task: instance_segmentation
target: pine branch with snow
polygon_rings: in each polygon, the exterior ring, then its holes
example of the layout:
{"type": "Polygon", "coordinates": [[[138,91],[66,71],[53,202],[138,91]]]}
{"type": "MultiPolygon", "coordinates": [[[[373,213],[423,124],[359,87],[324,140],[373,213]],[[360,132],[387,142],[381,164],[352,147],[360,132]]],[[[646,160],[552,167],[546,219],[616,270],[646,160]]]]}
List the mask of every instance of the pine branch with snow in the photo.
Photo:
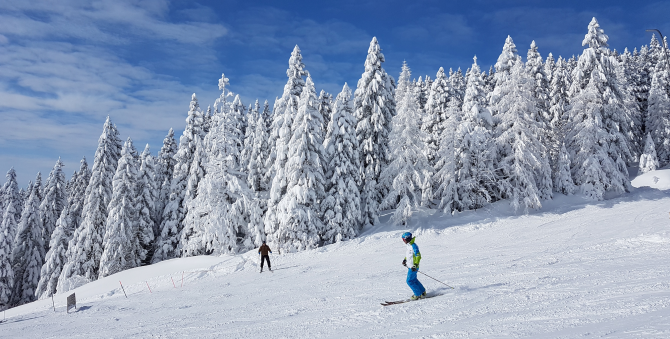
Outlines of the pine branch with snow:
{"type": "Polygon", "coordinates": [[[358,146],[355,128],[356,122],[353,112],[353,106],[351,100],[352,93],[346,82],[342,90],[338,95],[329,122],[326,137],[324,141],[326,163],[325,186],[326,197],[321,204],[324,212],[325,232],[322,238],[326,244],[352,239],[357,235],[361,228],[360,194],[356,181],[360,164],[358,146]]]}

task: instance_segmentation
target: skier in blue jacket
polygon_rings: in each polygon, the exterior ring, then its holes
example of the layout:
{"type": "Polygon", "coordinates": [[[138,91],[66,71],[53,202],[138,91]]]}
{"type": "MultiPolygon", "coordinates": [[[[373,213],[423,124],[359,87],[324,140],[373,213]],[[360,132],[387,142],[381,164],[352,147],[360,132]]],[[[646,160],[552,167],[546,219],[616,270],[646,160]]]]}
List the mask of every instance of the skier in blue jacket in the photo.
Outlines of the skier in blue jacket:
{"type": "Polygon", "coordinates": [[[407,247],[406,256],[402,263],[404,266],[408,267],[407,282],[413,293],[411,300],[416,300],[426,296],[426,290],[422,284],[418,281],[417,275],[420,259],[421,261],[421,255],[418,247],[415,243],[415,239],[409,231],[402,234],[402,238],[407,247]]]}

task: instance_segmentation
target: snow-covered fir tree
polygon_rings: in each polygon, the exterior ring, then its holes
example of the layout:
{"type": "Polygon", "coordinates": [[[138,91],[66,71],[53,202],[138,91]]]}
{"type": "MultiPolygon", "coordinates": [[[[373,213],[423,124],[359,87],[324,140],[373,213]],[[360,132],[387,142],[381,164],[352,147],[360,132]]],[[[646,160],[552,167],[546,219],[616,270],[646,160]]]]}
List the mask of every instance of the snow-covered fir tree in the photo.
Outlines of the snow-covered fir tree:
{"type": "Polygon", "coordinates": [[[105,235],[109,203],[112,197],[113,186],[112,182],[118,163],[122,144],[119,138],[119,132],[108,116],[103,128],[95,155],[89,183],[86,188],[80,226],[76,228],[73,237],[68,245],[67,254],[67,262],[63,268],[59,281],[59,287],[68,285],[70,279],[81,281],[83,279],[89,281],[97,280],[99,273],[99,267],[103,249],[103,239],[105,235]]]}
{"type": "Polygon", "coordinates": [[[650,70],[654,69],[659,62],[659,59],[663,53],[664,54],[659,41],[653,33],[650,42],[648,46],[648,67],[650,70]]]}
{"type": "Polygon", "coordinates": [[[431,76],[426,75],[424,78],[423,82],[421,82],[419,102],[420,106],[420,110],[421,109],[425,111],[425,107],[427,103],[433,81],[430,77],[431,76]]]}
{"type": "Polygon", "coordinates": [[[270,188],[268,184],[264,179],[265,162],[267,159],[270,151],[268,143],[268,134],[266,126],[264,114],[259,114],[258,119],[255,124],[255,129],[253,138],[254,142],[250,156],[249,164],[247,168],[247,181],[249,188],[256,192],[262,191],[266,191],[270,188]]]}
{"type": "Polygon", "coordinates": [[[651,132],[646,129],[646,123],[648,103],[648,99],[654,67],[652,64],[647,46],[642,46],[639,52],[635,48],[632,55],[634,61],[630,74],[633,82],[630,84],[632,94],[637,104],[640,115],[641,133],[651,132]]]}
{"type": "Polygon", "coordinates": [[[656,152],[654,143],[650,133],[648,133],[645,144],[644,152],[640,157],[638,174],[643,174],[648,172],[653,171],[659,168],[659,164],[656,152]]]}
{"type": "Polygon", "coordinates": [[[18,216],[17,220],[20,220],[20,216],[25,202],[28,198],[30,194],[31,191],[32,193],[33,185],[34,185],[32,181],[29,181],[29,183],[26,189],[21,188],[20,191],[21,198],[21,202],[18,214],[18,216]]]}
{"type": "MultiPolygon", "coordinates": [[[[450,68],[449,84],[446,88],[448,101],[444,110],[446,119],[442,124],[441,132],[437,140],[438,150],[434,166],[432,179],[433,183],[433,198],[440,200],[438,208],[447,213],[455,212],[458,198],[456,181],[457,177],[456,168],[457,161],[455,152],[456,142],[456,132],[461,121],[461,111],[466,89],[466,83],[460,68],[454,73],[450,68]]],[[[482,95],[482,99],[485,100],[485,95],[482,95]]]]}
{"type": "MultiPolygon", "coordinates": [[[[291,122],[297,111],[297,107],[300,95],[305,84],[303,77],[307,76],[308,72],[303,64],[301,52],[297,44],[293,50],[289,59],[289,67],[286,72],[288,80],[284,87],[283,95],[276,100],[274,106],[269,138],[269,143],[271,151],[266,164],[268,182],[272,182],[278,170],[284,166],[286,161],[285,157],[286,147],[291,135],[291,122]]],[[[280,199],[274,199],[272,206],[277,203],[280,199]]]]}
{"type": "Polygon", "coordinates": [[[382,209],[396,209],[392,219],[395,224],[405,225],[413,210],[422,205],[426,205],[432,197],[432,184],[431,180],[432,168],[426,155],[424,140],[427,138],[420,127],[420,120],[416,117],[421,115],[418,100],[420,88],[409,81],[411,74],[409,67],[404,62],[398,82],[396,97],[396,106],[397,112],[392,121],[392,128],[389,138],[390,151],[389,155],[391,160],[380,176],[380,184],[391,188],[381,204],[382,209]]]}
{"type": "Polygon", "coordinates": [[[455,194],[442,194],[440,206],[446,211],[460,211],[480,208],[492,200],[491,194],[494,190],[495,183],[492,166],[491,133],[492,120],[490,111],[487,105],[487,95],[484,84],[484,78],[477,63],[477,59],[475,56],[473,64],[467,79],[461,118],[454,140],[454,154],[455,160],[454,169],[456,176],[454,180],[455,184],[455,194]]]}
{"type": "Polygon", "coordinates": [[[571,107],[568,113],[570,122],[566,145],[571,156],[572,173],[575,183],[585,195],[597,200],[603,200],[606,191],[624,192],[629,191],[630,185],[625,161],[629,160],[631,156],[628,133],[632,124],[626,93],[620,89],[619,79],[612,69],[618,65],[612,61],[607,48],[607,37],[594,17],[590,24],[582,44],[587,47],[579,58],[578,63],[573,72],[571,87],[569,91],[571,107]]]}
{"type": "Polygon", "coordinates": [[[496,171],[498,188],[501,192],[501,198],[509,200],[515,211],[521,208],[526,212],[531,209],[541,209],[541,200],[551,198],[552,187],[550,166],[546,154],[546,150],[539,137],[545,125],[536,117],[540,114],[533,89],[535,80],[529,76],[531,72],[524,69],[522,61],[519,57],[510,71],[509,82],[501,84],[500,91],[500,100],[497,105],[499,123],[495,132],[497,148],[496,171]]]}
{"type": "Polygon", "coordinates": [[[466,81],[466,87],[462,107],[464,115],[472,116],[478,125],[486,128],[490,130],[493,126],[492,115],[488,105],[487,97],[490,93],[486,92],[485,83],[483,76],[477,63],[477,58],[475,55],[473,65],[466,81]]]}
{"type": "MultiPolygon", "coordinates": [[[[426,144],[428,160],[432,167],[437,160],[436,157],[439,146],[439,140],[444,127],[443,125],[447,118],[447,108],[450,98],[450,83],[442,67],[440,67],[429,91],[425,107],[425,114],[422,122],[421,129],[426,138],[425,142],[426,144]]],[[[400,88],[400,78],[398,86],[400,88]]]]}
{"type": "Polygon", "coordinates": [[[68,197],[67,202],[70,218],[68,225],[74,231],[81,225],[82,219],[82,212],[85,202],[86,192],[91,176],[91,171],[88,167],[88,164],[84,156],[80,162],[80,167],[77,173],[77,177],[72,179],[71,188],[68,197]]]}
{"type": "Polygon", "coordinates": [[[323,124],[322,129],[324,132],[327,131],[328,125],[332,114],[333,108],[333,99],[332,95],[328,93],[321,89],[318,99],[319,104],[318,105],[318,111],[322,114],[323,124]]]}
{"type": "Polygon", "coordinates": [[[322,116],[318,110],[318,100],[312,79],[308,76],[302,93],[300,97],[297,114],[293,120],[293,133],[288,144],[287,161],[285,168],[286,174],[286,193],[276,206],[277,215],[271,224],[266,224],[266,232],[270,241],[284,252],[292,252],[315,248],[321,244],[321,237],[325,231],[319,204],[325,197],[324,185],[325,181],[323,169],[325,164],[323,144],[322,116]]]}
{"type": "MultiPolygon", "coordinates": [[[[4,212],[5,203],[5,199],[4,197],[8,182],[5,182],[0,188],[0,210],[4,212]]],[[[0,225],[2,222],[2,215],[0,215],[0,225]]]]}
{"type": "Polygon", "coordinates": [[[15,170],[12,167],[7,174],[7,182],[3,185],[2,204],[4,208],[2,211],[2,221],[0,224],[0,310],[5,310],[11,306],[11,296],[13,291],[14,281],[14,270],[12,266],[12,255],[13,243],[19,219],[20,213],[16,211],[22,207],[18,203],[22,200],[19,193],[15,170]]]}
{"type": "Polygon", "coordinates": [[[106,222],[106,231],[103,243],[103,250],[100,263],[100,277],[104,277],[132,268],[140,266],[146,255],[146,251],[141,246],[139,236],[139,224],[136,198],[137,194],[138,167],[133,154],[134,147],[129,137],[123,147],[116,172],[113,178],[113,194],[108,207],[108,216],[106,222]]]}
{"type": "Polygon", "coordinates": [[[353,114],[353,106],[351,101],[352,91],[345,82],[342,90],[337,96],[329,122],[326,137],[324,141],[325,151],[325,157],[327,161],[325,179],[325,185],[326,197],[321,204],[324,211],[325,233],[322,238],[325,244],[332,243],[355,238],[360,230],[360,193],[356,181],[360,164],[358,148],[359,147],[355,129],[356,120],[353,114]]]}
{"type": "MultiPolygon", "coordinates": [[[[572,107],[570,113],[570,130],[566,137],[570,153],[573,178],[576,185],[580,187],[583,194],[595,200],[603,200],[605,192],[610,191],[622,192],[626,191],[627,176],[611,158],[608,153],[608,142],[612,138],[602,124],[603,100],[596,85],[596,81],[592,81],[581,91],[579,95],[572,98],[572,107]]],[[[596,79],[597,72],[591,79],[596,79]]],[[[619,161],[623,162],[619,157],[619,161]]]]}
{"type": "Polygon", "coordinates": [[[283,96],[276,102],[272,126],[269,140],[271,151],[267,161],[273,164],[267,171],[266,175],[272,178],[268,202],[268,209],[265,217],[266,233],[272,233],[278,230],[278,226],[282,217],[278,209],[278,205],[287,193],[288,177],[288,171],[286,167],[288,160],[289,143],[293,135],[293,119],[297,116],[299,100],[305,84],[302,77],[308,75],[297,45],[293,51],[289,60],[289,67],[287,71],[288,80],[285,86],[283,96]]]}
{"type": "Polygon", "coordinates": [[[42,299],[50,297],[57,292],[58,281],[62,271],[63,267],[67,260],[66,256],[68,244],[72,236],[74,230],[71,225],[72,217],[68,204],[63,209],[60,216],[56,222],[56,226],[51,236],[49,250],[46,254],[44,264],[41,269],[39,282],[35,293],[36,299],[42,299]]]}
{"type": "Polygon", "coordinates": [[[635,85],[639,76],[637,67],[637,63],[633,55],[629,52],[628,48],[625,48],[623,53],[617,58],[622,67],[618,67],[623,73],[621,77],[623,81],[622,85],[625,91],[629,93],[628,99],[633,101],[630,105],[633,109],[632,117],[633,123],[632,129],[631,131],[634,136],[633,141],[634,145],[634,153],[639,155],[643,151],[644,143],[643,137],[644,123],[645,120],[640,103],[635,93],[637,89],[635,85]]]}
{"type": "Polygon", "coordinates": [[[518,54],[516,46],[510,36],[508,36],[504,44],[503,49],[495,64],[495,72],[493,76],[492,83],[494,87],[492,92],[489,95],[489,105],[492,111],[492,115],[497,115],[498,110],[497,105],[501,98],[501,86],[509,81],[510,71],[518,57],[518,54]]]}
{"type": "Polygon", "coordinates": [[[65,187],[66,181],[65,176],[62,170],[63,164],[60,157],[49,175],[44,190],[44,197],[39,207],[39,215],[41,219],[41,223],[43,228],[42,242],[45,246],[44,253],[48,252],[51,235],[56,226],[56,222],[67,202],[67,197],[65,187]]]}
{"type": "Polygon", "coordinates": [[[450,117],[444,124],[442,134],[439,139],[439,147],[437,155],[437,161],[434,167],[434,173],[432,177],[434,191],[432,196],[440,201],[438,208],[442,210],[446,213],[450,213],[456,211],[456,201],[458,200],[456,164],[457,164],[456,153],[456,133],[461,120],[461,108],[462,104],[459,97],[455,96],[450,100],[446,109],[446,114],[450,117]]]}
{"type": "Polygon", "coordinates": [[[658,156],[659,166],[664,167],[670,163],[670,118],[667,113],[670,112],[670,74],[666,64],[664,55],[661,55],[659,61],[653,71],[650,90],[648,95],[647,106],[646,131],[651,134],[658,156]]]}
{"type": "Polygon", "coordinates": [[[460,109],[464,99],[465,92],[466,86],[466,82],[462,72],[459,67],[457,71],[452,73],[450,69],[449,81],[450,85],[449,90],[450,88],[450,96],[453,98],[457,98],[459,104],[458,108],[460,109]]]}
{"type": "Polygon", "coordinates": [[[572,177],[571,171],[571,167],[569,155],[566,149],[565,144],[562,144],[557,157],[555,174],[553,184],[554,191],[567,195],[572,195],[575,191],[575,186],[572,177]]]}
{"type": "Polygon", "coordinates": [[[141,248],[138,255],[141,259],[143,253],[142,265],[150,263],[153,254],[154,236],[154,231],[155,227],[153,218],[157,191],[154,179],[155,177],[155,170],[154,159],[151,154],[149,145],[147,144],[144,150],[141,154],[141,162],[139,165],[139,171],[137,176],[136,193],[136,205],[138,217],[137,231],[141,248]]]}
{"type": "MultiPolygon", "coordinates": [[[[206,173],[205,170],[207,159],[205,141],[198,138],[194,140],[194,150],[192,156],[192,160],[190,165],[186,187],[186,191],[182,205],[188,214],[188,209],[186,206],[190,201],[196,198],[198,185],[206,173]]],[[[233,146],[239,150],[238,144],[233,146]]]]}
{"type": "MultiPolygon", "coordinates": [[[[192,256],[216,253],[236,253],[240,250],[249,249],[239,247],[244,246],[243,241],[238,242],[238,234],[242,233],[242,228],[246,224],[243,196],[251,194],[245,185],[246,175],[240,171],[240,157],[241,127],[237,119],[237,113],[231,105],[222,107],[213,118],[212,129],[205,139],[205,143],[209,151],[208,161],[204,163],[205,169],[205,175],[197,186],[197,194],[195,198],[187,202],[188,209],[180,241],[180,251],[182,256],[192,256]]],[[[221,86],[225,94],[225,86],[221,86]]],[[[253,246],[250,241],[247,245],[253,246]]]]}
{"type": "MultiPolygon", "coordinates": [[[[4,228],[0,228],[0,310],[4,311],[11,306],[11,297],[13,289],[14,279],[14,274],[11,262],[11,254],[12,242],[9,238],[8,232],[4,228]]],[[[13,214],[13,211],[9,212],[13,214]]]]}
{"type": "MultiPolygon", "coordinates": [[[[545,66],[542,58],[534,41],[533,40],[527,54],[527,61],[525,66],[525,70],[532,81],[530,90],[535,100],[538,113],[534,118],[543,125],[548,126],[551,120],[549,112],[549,83],[547,74],[545,72],[545,66]]],[[[538,131],[537,138],[543,143],[555,143],[554,137],[549,129],[542,129],[538,131]]]]}
{"type": "MultiPolygon", "coordinates": [[[[40,202],[43,200],[44,196],[44,189],[43,185],[41,172],[38,172],[34,185],[37,188],[36,193],[37,197],[40,202]]],[[[25,200],[24,198],[24,203],[26,199],[27,201],[27,196],[25,200]]],[[[29,197],[30,193],[28,193],[29,197]]]]}
{"type": "Polygon", "coordinates": [[[239,136],[240,143],[238,146],[241,152],[243,145],[243,138],[246,132],[247,122],[245,118],[247,114],[246,106],[243,103],[239,95],[235,95],[232,105],[232,114],[233,112],[232,118],[234,118],[234,123],[240,126],[239,131],[240,129],[240,138],[239,136]]]}
{"type": "Polygon", "coordinates": [[[243,169],[248,167],[255,142],[256,123],[260,114],[259,112],[260,106],[257,99],[254,106],[249,105],[249,114],[245,115],[247,128],[246,128],[243,141],[243,145],[240,157],[240,165],[243,169]]]}
{"type": "Polygon", "coordinates": [[[176,162],[174,157],[178,150],[178,146],[174,138],[174,130],[171,128],[163,141],[163,144],[155,162],[155,178],[154,180],[158,188],[156,195],[154,220],[155,224],[154,234],[156,238],[160,232],[159,226],[161,225],[164,208],[170,194],[170,186],[176,162]]]}
{"type": "Polygon", "coordinates": [[[381,67],[385,59],[376,37],[372,38],[365,63],[365,70],[358,82],[354,97],[354,113],[357,120],[356,132],[359,143],[359,158],[361,163],[359,187],[361,191],[361,208],[363,225],[375,225],[378,221],[379,205],[389,188],[378,186],[379,177],[388,163],[388,137],[391,127],[391,122],[396,110],[394,97],[395,85],[393,78],[381,67]]]}
{"type": "Polygon", "coordinates": [[[265,100],[263,107],[262,113],[264,120],[266,124],[266,130],[269,132],[271,128],[272,122],[272,113],[270,109],[268,100],[265,100]]]}
{"type": "Polygon", "coordinates": [[[12,250],[12,265],[14,273],[14,281],[11,304],[16,306],[31,302],[36,300],[35,294],[37,286],[39,282],[41,269],[45,255],[42,235],[43,227],[39,215],[39,186],[34,184],[29,198],[25,201],[20,221],[18,227],[12,250]]]}
{"type": "Polygon", "coordinates": [[[197,198],[189,202],[189,210],[185,222],[186,226],[183,231],[181,241],[181,255],[185,257],[209,254],[234,253],[253,248],[253,245],[248,248],[244,248],[243,241],[238,241],[238,234],[242,233],[245,223],[242,199],[248,192],[244,180],[239,177],[243,175],[233,168],[231,162],[223,158],[214,158],[208,163],[207,173],[199,185],[197,198]]]}
{"type": "Polygon", "coordinates": [[[549,84],[552,80],[552,78],[556,64],[556,61],[551,52],[548,55],[544,64],[544,73],[549,84]]]}
{"type": "Polygon", "coordinates": [[[17,228],[22,214],[24,199],[21,192],[18,187],[16,171],[12,167],[7,173],[6,178],[8,179],[4,185],[3,184],[1,197],[2,201],[0,204],[3,208],[1,217],[0,224],[7,222],[7,227],[5,229],[8,233],[10,242],[12,242],[11,247],[16,234],[17,228]],[[11,204],[13,212],[14,210],[13,218],[5,220],[4,213],[11,204]]]}
{"type": "MultiPolygon", "coordinates": [[[[489,98],[495,87],[495,70],[494,65],[491,65],[487,74],[482,74],[482,79],[484,80],[485,90],[488,94],[487,98],[489,98]]],[[[465,77],[466,79],[467,77],[467,71],[465,77]]]]}
{"type": "Polygon", "coordinates": [[[551,119],[549,124],[553,141],[545,145],[548,147],[550,163],[552,167],[554,182],[560,178],[558,165],[560,149],[564,146],[566,130],[565,129],[568,117],[566,113],[568,102],[568,76],[566,68],[567,66],[565,60],[560,56],[553,69],[551,81],[549,85],[549,112],[551,119]]]}
{"type": "MultiPolygon", "coordinates": [[[[184,201],[188,191],[191,195],[189,201],[194,199],[195,189],[198,184],[198,171],[191,172],[191,168],[198,146],[201,145],[199,154],[203,154],[202,141],[205,135],[202,125],[203,121],[196,95],[192,94],[185,130],[180,138],[178,150],[174,157],[176,161],[170,185],[170,194],[165,206],[160,227],[161,232],[156,239],[154,254],[152,258],[153,263],[177,257],[179,256],[179,243],[187,210],[184,201]]],[[[217,107],[217,115],[219,115],[219,107],[217,107]]],[[[223,92],[226,93],[224,84],[223,92]]]]}
{"type": "Polygon", "coordinates": [[[207,109],[203,115],[203,130],[205,134],[209,132],[211,128],[212,120],[213,113],[212,112],[211,106],[208,106],[207,109]]]}

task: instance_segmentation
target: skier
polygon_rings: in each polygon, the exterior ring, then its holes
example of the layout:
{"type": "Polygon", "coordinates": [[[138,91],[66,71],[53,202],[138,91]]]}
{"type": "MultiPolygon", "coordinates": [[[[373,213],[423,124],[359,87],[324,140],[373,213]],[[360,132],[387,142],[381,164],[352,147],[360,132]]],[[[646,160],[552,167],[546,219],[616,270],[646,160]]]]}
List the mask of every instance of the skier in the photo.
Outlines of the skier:
{"type": "Polygon", "coordinates": [[[426,290],[422,284],[419,281],[417,277],[417,272],[419,267],[419,263],[421,259],[421,255],[418,247],[415,243],[415,239],[409,231],[402,234],[402,238],[407,247],[406,256],[402,263],[404,267],[408,267],[407,282],[408,286],[412,289],[413,293],[410,299],[415,300],[426,297],[426,290]],[[409,260],[411,267],[407,265],[409,260]]]}
{"type": "Polygon", "coordinates": [[[261,256],[261,268],[260,272],[262,272],[265,261],[267,260],[268,268],[271,272],[271,265],[268,252],[269,253],[273,253],[272,252],[269,247],[266,243],[266,241],[263,241],[263,243],[258,252],[261,256]]]}

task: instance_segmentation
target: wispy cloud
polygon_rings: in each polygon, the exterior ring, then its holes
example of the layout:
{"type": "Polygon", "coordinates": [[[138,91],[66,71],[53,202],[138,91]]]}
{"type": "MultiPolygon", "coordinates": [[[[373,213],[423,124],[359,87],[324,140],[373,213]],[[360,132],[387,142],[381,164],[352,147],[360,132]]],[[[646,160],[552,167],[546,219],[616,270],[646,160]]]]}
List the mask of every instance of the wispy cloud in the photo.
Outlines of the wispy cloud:
{"type": "Polygon", "coordinates": [[[226,34],[227,30],[223,25],[197,21],[177,22],[168,22],[169,2],[162,0],[129,1],[107,0],[93,2],[73,0],[51,1],[37,1],[0,3],[0,10],[4,11],[0,17],[0,32],[7,35],[28,38],[70,38],[114,44],[124,44],[137,37],[153,40],[158,39],[173,41],[186,44],[194,44],[211,43],[226,34]]]}
{"type": "Polygon", "coordinates": [[[171,126],[178,132],[184,125],[184,119],[191,93],[215,90],[215,84],[208,90],[201,89],[200,82],[178,78],[165,71],[171,67],[183,67],[187,72],[203,74],[205,68],[217,63],[214,43],[227,35],[228,29],[223,24],[197,21],[197,12],[181,21],[170,19],[170,3],[166,1],[95,1],[60,1],[0,2],[0,116],[3,122],[0,127],[0,170],[16,166],[23,184],[34,178],[31,172],[48,171],[59,155],[68,163],[77,164],[82,155],[92,157],[105,117],[110,115],[124,137],[131,135],[139,146],[151,140],[155,152],[160,148],[159,142],[171,126]],[[38,168],[28,171],[27,167],[40,164],[38,168]]]}

